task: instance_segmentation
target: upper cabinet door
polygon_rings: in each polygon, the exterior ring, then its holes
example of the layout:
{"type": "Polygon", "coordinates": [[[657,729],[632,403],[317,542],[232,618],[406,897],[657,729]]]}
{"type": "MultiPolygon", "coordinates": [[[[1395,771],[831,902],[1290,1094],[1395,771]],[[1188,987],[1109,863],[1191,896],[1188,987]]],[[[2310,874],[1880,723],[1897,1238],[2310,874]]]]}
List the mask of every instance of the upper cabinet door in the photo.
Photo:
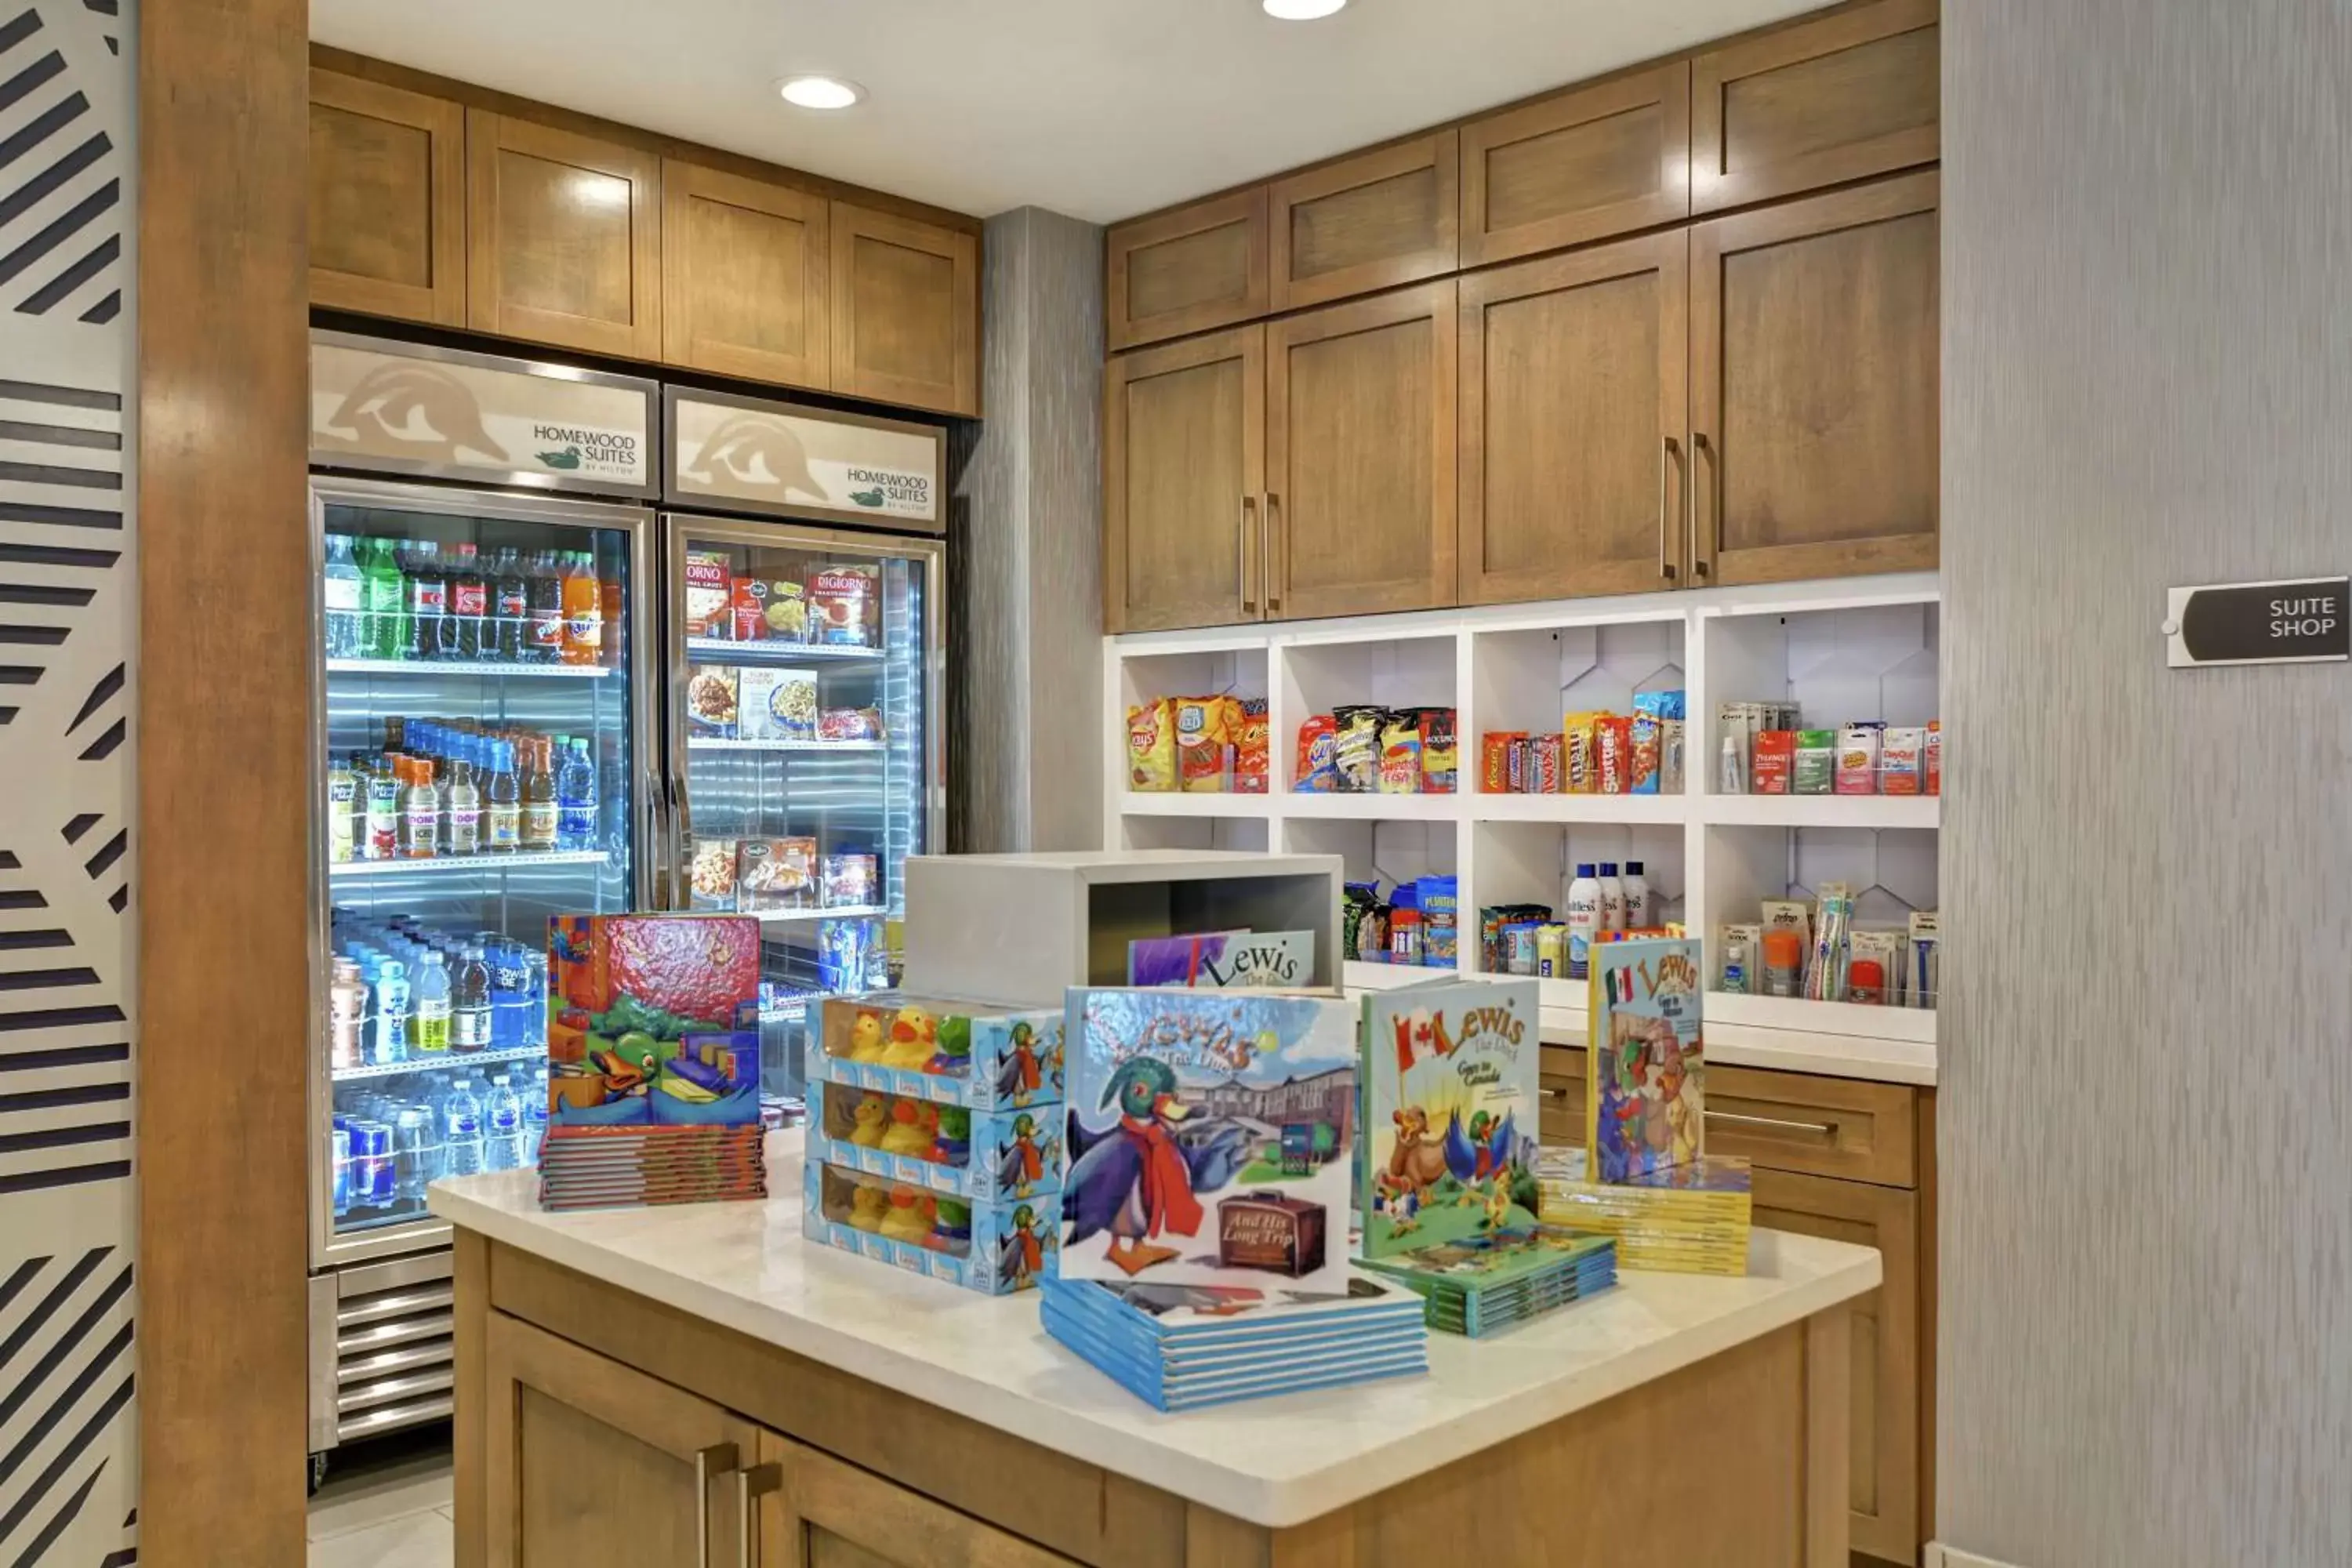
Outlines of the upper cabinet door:
{"type": "Polygon", "coordinates": [[[1272,323],[1267,327],[1267,612],[1279,618],[1303,618],[1444,606],[1454,602],[1457,289],[1448,279],[1272,323]]]}
{"type": "Polygon", "coordinates": [[[837,202],[832,205],[832,388],[856,397],[964,416],[979,415],[978,242],[973,235],[837,202]]]}
{"type": "Polygon", "coordinates": [[[1231,325],[1264,316],[1269,309],[1269,247],[1266,190],[1260,187],[1111,228],[1107,237],[1107,340],[1112,351],[1231,325]]]}
{"type": "Polygon", "coordinates": [[[314,68],[310,86],[310,294],[315,305],[453,327],[466,324],[464,109],[455,102],[314,68]]]}
{"type": "Polygon", "coordinates": [[[1672,232],[1473,275],[1461,280],[1459,597],[1471,604],[1658,590],[1678,586],[1685,576],[1686,235],[1672,232]]]}
{"type": "Polygon", "coordinates": [[[1465,125],[1460,132],[1462,173],[1461,264],[1466,268],[1560,248],[1683,219],[1689,215],[1690,68],[1686,60],[1586,89],[1569,91],[1465,125]]]}
{"type": "Polygon", "coordinates": [[[670,363],[764,382],[815,388],[828,386],[830,204],[824,196],[668,159],[664,162],[663,358],[670,363]]]}
{"type": "Polygon", "coordinates": [[[1878,4],[1765,35],[1696,57],[1692,67],[1692,210],[1698,214],[1768,200],[1936,161],[1939,154],[1938,0],[1881,0],[1878,4]]]}
{"type": "Polygon", "coordinates": [[[469,244],[468,321],[477,330],[554,345],[646,361],[661,359],[661,161],[656,155],[551,127],[474,109],[467,113],[469,244]]]}
{"type": "Polygon", "coordinates": [[[1271,309],[1281,312],[1452,272],[1459,266],[1458,135],[1449,130],[1278,180],[1270,186],[1271,309]]]}
{"type": "Polygon", "coordinates": [[[1697,225],[1691,229],[1695,582],[1739,584],[1935,568],[1938,551],[1938,176],[1928,172],[1697,225]]]}
{"type": "Polygon", "coordinates": [[[1104,571],[1106,629],[1112,633],[1212,626],[1261,619],[1265,613],[1265,537],[1264,521],[1266,327],[1255,325],[1112,358],[1105,371],[1104,571]]]}

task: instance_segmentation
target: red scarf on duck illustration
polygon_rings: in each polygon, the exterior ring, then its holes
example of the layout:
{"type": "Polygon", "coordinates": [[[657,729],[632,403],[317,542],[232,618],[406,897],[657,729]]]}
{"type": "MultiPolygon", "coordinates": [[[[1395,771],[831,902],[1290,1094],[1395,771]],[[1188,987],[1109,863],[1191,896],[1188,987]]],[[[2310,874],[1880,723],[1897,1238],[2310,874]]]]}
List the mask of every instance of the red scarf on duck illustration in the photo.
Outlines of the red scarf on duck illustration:
{"type": "Polygon", "coordinates": [[[1196,1235],[1204,1211],[1192,1192],[1190,1172],[1181,1152],[1168,1132],[1157,1121],[1145,1121],[1122,1115],[1119,1124],[1122,1131],[1137,1147],[1140,1162],[1139,1181],[1142,1207],[1148,1222],[1146,1235],[1157,1237],[1163,1227],[1186,1236],[1196,1235]]]}

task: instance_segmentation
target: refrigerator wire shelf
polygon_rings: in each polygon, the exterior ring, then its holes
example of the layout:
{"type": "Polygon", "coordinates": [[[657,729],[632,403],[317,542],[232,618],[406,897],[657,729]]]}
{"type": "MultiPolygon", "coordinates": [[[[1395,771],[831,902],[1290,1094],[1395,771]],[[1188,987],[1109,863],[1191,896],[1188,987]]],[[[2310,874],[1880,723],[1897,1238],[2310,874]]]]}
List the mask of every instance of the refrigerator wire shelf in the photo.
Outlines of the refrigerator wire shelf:
{"type": "Polygon", "coordinates": [[[602,679],[619,673],[615,668],[603,665],[520,664],[499,661],[456,661],[329,658],[324,664],[329,674],[413,675],[458,675],[530,679],[602,679]]]}
{"type": "Polygon", "coordinates": [[[453,856],[352,861],[331,864],[330,876],[336,880],[410,874],[453,874],[470,869],[506,869],[576,865],[603,865],[611,858],[604,850],[560,850],[468,856],[453,856]]]}
{"type": "Polygon", "coordinates": [[[478,1067],[545,1059],[547,1051],[544,1043],[531,1046],[484,1051],[446,1051],[409,1057],[398,1062],[361,1065],[331,1068],[331,1078],[337,1083],[395,1077],[418,1072],[467,1069],[478,1067]]]}

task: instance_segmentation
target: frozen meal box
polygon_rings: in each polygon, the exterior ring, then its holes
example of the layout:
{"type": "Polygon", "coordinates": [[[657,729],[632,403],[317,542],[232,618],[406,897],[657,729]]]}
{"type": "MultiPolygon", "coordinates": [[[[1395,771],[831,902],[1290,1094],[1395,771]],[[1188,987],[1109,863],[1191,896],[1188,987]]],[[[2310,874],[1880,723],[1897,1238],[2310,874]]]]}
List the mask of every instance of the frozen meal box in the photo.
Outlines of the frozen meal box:
{"type": "Polygon", "coordinates": [[[725,638],[730,637],[731,563],[725,552],[690,550],[686,552],[684,594],[687,637],[725,638]]]}
{"type": "Polygon", "coordinates": [[[814,741],[817,733],[817,673],[813,669],[747,667],[740,671],[738,684],[738,738],[747,741],[814,741]]]}
{"type": "Polygon", "coordinates": [[[698,664],[688,667],[687,703],[690,737],[704,739],[736,739],[738,731],[740,670],[734,667],[698,664]]]}

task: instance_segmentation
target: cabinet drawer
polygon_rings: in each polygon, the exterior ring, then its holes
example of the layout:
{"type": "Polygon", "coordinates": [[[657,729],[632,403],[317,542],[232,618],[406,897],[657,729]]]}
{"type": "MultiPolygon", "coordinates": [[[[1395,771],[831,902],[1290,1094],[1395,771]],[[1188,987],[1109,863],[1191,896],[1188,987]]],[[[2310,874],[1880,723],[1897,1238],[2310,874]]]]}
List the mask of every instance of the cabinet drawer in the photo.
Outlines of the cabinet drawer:
{"type": "Polygon", "coordinates": [[[1454,272],[1459,263],[1458,132],[1446,131],[1278,180],[1269,189],[1271,306],[1276,312],[1310,306],[1454,272]]]}
{"type": "Polygon", "coordinates": [[[1107,237],[1106,330],[1108,348],[1115,350],[1248,321],[1267,313],[1269,295],[1267,191],[1260,186],[1111,228],[1107,237]]]}
{"type": "Polygon", "coordinates": [[[1916,1091],[1906,1087],[1711,1065],[1706,1079],[1706,1149],[1708,1153],[1748,1158],[1756,1167],[1906,1188],[1916,1185],[1916,1091]]]}

